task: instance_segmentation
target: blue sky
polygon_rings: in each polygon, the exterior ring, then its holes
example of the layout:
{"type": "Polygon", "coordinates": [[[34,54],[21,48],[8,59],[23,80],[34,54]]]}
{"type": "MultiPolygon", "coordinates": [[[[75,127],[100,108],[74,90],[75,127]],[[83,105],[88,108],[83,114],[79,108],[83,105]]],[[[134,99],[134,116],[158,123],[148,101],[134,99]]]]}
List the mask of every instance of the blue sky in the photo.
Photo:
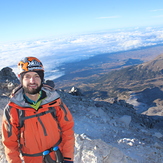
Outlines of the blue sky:
{"type": "Polygon", "coordinates": [[[163,0],[97,0],[0,0],[0,42],[31,39],[47,37],[59,35],[74,34],[79,33],[92,32],[100,30],[107,30],[111,29],[132,27],[151,26],[163,25],[163,0]]]}

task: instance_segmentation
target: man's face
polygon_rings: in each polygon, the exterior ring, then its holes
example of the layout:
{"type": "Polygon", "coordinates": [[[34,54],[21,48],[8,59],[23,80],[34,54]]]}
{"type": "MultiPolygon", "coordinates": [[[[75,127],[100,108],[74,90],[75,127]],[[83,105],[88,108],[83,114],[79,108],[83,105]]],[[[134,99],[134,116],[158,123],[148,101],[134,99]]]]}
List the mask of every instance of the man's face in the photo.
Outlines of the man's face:
{"type": "Polygon", "coordinates": [[[39,75],[35,72],[27,72],[24,76],[22,81],[24,90],[24,92],[30,94],[34,94],[32,95],[39,93],[39,92],[41,89],[41,79],[39,75]]]}

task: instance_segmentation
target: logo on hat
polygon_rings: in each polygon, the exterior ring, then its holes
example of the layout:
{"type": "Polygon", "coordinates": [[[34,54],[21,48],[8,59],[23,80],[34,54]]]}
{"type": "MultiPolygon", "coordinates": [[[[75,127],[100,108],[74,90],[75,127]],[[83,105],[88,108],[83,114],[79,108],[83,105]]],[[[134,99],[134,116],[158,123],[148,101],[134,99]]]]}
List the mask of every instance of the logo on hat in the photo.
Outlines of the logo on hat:
{"type": "Polygon", "coordinates": [[[33,61],[28,61],[29,65],[28,63],[28,70],[31,71],[35,69],[40,69],[38,70],[42,69],[42,65],[41,62],[35,61],[37,60],[31,60],[33,61]]]}

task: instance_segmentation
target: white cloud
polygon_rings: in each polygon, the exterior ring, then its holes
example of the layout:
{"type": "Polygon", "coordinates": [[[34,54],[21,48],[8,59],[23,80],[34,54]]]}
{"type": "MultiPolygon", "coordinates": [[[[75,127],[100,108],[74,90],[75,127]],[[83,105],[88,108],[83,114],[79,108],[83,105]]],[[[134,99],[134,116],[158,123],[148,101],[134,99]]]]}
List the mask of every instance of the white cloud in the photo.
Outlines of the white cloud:
{"type": "Polygon", "coordinates": [[[124,47],[124,49],[132,48],[136,48],[140,46],[142,44],[141,40],[138,40],[134,39],[136,40],[128,40],[120,43],[119,45],[123,47],[124,47]]]}
{"type": "Polygon", "coordinates": [[[153,9],[155,10],[150,10],[151,12],[155,12],[162,11],[163,9],[153,9]]]}
{"type": "Polygon", "coordinates": [[[29,56],[34,56],[39,58],[43,63],[45,67],[46,72],[48,76],[58,76],[64,72],[59,72],[53,71],[60,65],[66,62],[70,62],[82,60],[98,54],[116,52],[125,50],[129,50],[135,48],[144,47],[152,45],[155,45],[163,43],[163,28],[153,28],[149,27],[144,29],[138,28],[128,31],[124,31],[120,30],[112,32],[90,33],[92,34],[79,35],[75,36],[50,39],[38,40],[4,44],[0,44],[0,64],[1,62],[0,69],[4,67],[9,66],[14,69],[15,73],[17,70],[17,66],[18,61],[24,57],[29,56]]]}
{"type": "Polygon", "coordinates": [[[159,15],[155,16],[151,16],[154,18],[162,18],[163,16],[163,15],[159,15]]]}

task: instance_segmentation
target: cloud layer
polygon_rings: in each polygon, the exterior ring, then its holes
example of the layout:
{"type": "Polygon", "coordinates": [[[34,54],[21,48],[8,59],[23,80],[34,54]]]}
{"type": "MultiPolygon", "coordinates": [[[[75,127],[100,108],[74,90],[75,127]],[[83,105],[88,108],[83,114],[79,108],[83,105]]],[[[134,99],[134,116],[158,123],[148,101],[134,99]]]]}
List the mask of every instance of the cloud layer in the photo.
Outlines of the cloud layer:
{"type": "Polygon", "coordinates": [[[53,78],[57,77],[63,74],[63,72],[58,72],[57,67],[62,64],[68,62],[72,62],[86,59],[90,57],[98,54],[115,52],[133,49],[155,45],[162,44],[163,42],[163,28],[154,28],[148,27],[150,28],[124,30],[120,30],[109,32],[102,32],[94,33],[65,37],[61,37],[50,39],[42,39],[19,42],[2,44],[0,46],[0,62],[1,60],[0,70],[4,67],[8,66],[14,69],[15,73],[18,73],[16,66],[19,60],[26,56],[35,56],[39,58],[43,63],[45,67],[47,77],[53,75],[53,78]]]}

